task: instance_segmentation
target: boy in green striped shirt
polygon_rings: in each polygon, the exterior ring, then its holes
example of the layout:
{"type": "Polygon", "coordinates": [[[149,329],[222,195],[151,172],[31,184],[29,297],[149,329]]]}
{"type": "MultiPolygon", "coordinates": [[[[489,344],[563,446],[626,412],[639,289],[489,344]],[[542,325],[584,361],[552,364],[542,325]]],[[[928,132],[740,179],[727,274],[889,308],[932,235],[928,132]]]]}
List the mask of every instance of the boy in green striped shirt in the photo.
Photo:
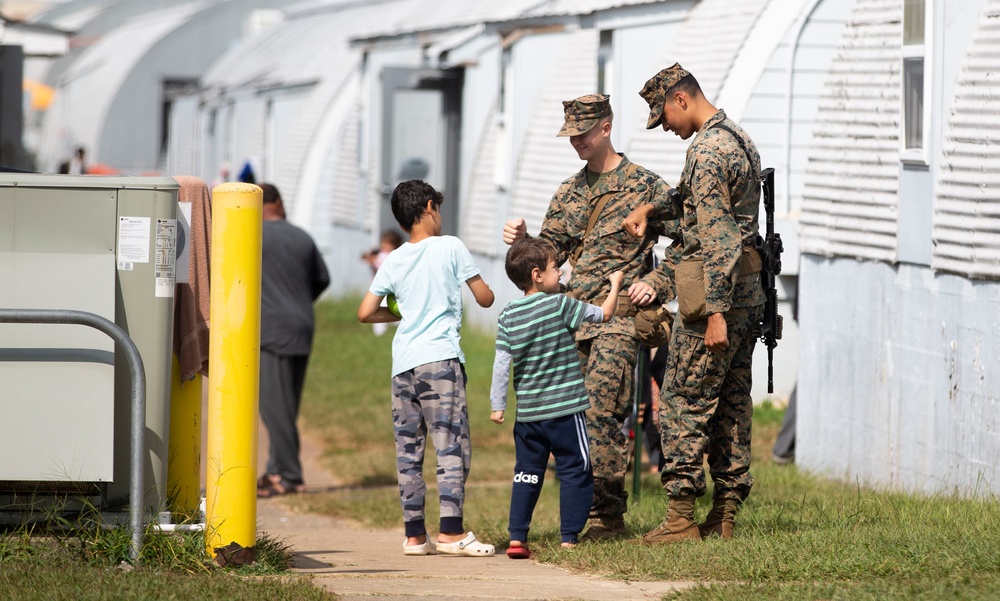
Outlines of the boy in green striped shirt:
{"type": "Polygon", "coordinates": [[[509,520],[510,543],[506,555],[515,559],[531,557],[527,539],[532,514],[542,486],[549,455],[554,456],[559,483],[562,547],[574,547],[588,517],[594,485],[584,411],[590,406],[573,334],[583,321],[606,322],[613,317],[624,275],[620,270],[610,275],[611,290],[600,307],[579,301],[560,293],[560,272],[555,263],[555,250],[542,238],[527,238],[514,243],[508,251],[505,264],[507,275],[526,295],[509,303],[500,314],[491,392],[491,421],[503,424],[510,373],[513,368],[517,413],[514,431],[516,457],[509,520]]]}

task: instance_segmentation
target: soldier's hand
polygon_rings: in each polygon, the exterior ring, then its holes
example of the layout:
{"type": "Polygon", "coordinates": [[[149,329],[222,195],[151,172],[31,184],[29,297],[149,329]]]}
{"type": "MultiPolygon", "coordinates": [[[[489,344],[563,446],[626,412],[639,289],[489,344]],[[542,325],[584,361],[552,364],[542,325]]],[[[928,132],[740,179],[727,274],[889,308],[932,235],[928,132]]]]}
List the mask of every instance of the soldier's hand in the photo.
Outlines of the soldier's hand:
{"type": "Polygon", "coordinates": [[[633,210],[624,220],[622,227],[625,231],[636,237],[641,237],[645,235],[648,219],[654,208],[652,204],[645,204],[633,210]]]}
{"type": "Polygon", "coordinates": [[[506,244],[510,245],[517,241],[526,238],[526,225],[523,218],[515,218],[505,222],[503,233],[503,239],[506,244]]]}
{"type": "Polygon", "coordinates": [[[724,351],[729,348],[727,326],[724,314],[719,313],[715,313],[708,316],[706,332],[704,337],[706,348],[713,352],[719,352],[724,351]]]}
{"type": "Polygon", "coordinates": [[[646,306],[656,300],[657,296],[655,291],[650,285],[643,282],[635,282],[629,287],[628,292],[630,298],[633,304],[637,306],[646,306]]]}
{"type": "Polygon", "coordinates": [[[499,410],[497,411],[492,411],[490,415],[490,420],[499,425],[504,423],[504,410],[499,410]]]}

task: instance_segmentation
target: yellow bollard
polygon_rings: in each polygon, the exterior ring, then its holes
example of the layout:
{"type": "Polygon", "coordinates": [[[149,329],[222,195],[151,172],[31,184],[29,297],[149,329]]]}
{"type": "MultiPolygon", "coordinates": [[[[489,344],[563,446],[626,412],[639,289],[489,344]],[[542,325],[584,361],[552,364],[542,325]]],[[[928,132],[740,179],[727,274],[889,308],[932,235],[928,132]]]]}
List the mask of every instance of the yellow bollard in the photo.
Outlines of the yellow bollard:
{"type": "Polygon", "coordinates": [[[212,193],[212,237],[211,272],[208,422],[206,465],[206,547],[210,557],[220,564],[244,565],[253,561],[256,529],[256,486],[259,379],[260,309],[262,218],[262,190],[256,185],[230,182],[217,186],[212,193]]]}
{"type": "Polygon", "coordinates": [[[197,517],[200,501],[202,378],[197,372],[193,380],[181,383],[179,363],[177,357],[173,355],[173,369],[170,414],[170,431],[168,447],[168,498],[171,512],[187,517],[197,517]]]}

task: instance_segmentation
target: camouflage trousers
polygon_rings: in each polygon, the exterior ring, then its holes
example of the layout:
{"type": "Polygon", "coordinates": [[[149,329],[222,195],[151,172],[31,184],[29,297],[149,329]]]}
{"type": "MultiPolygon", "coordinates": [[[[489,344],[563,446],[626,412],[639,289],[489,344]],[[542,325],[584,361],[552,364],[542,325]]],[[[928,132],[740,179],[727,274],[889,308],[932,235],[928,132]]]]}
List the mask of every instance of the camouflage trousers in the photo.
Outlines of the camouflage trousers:
{"type": "Polygon", "coordinates": [[[659,411],[659,420],[663,452],[666,462],[661,474],[661,482],[668,496],[702,496],[707,492],[703,464],[707,452],[710,472],[715,485],[714,498],[744,501],[754,483],[750,470],[752,401],[750,394],[752,382],[752,355],[759,332],[758,324],[763,314],[763,306],[730,309],[725,315],[730,347],[716,354],[705,347],[704,338],[689,330],[677,329],[671,339],[659,411]]]}
{"type": "Polygon", "coordinates": [[[423,477],[423,464],[427,437],[431,440],[436,451],[440,512],[441,519],[462,517],[466,483],[471,463],[471,447],[469,423],[465,392],[466,376],[464,367],[457,358],[425,364],[392,377],[392,411],[397,457],[398,483],[404,523],[424,521],[426,486],[423,477]]]}
{"type": "Polygon", "coordinates": [[[629,336],[605,334],[591,339],[578,341],[578,351],[591,404],[586,413],[594,480],[594,495],[589,517],[620,518],[627,510],[627,494],[624,481],[628,463],[627,450],[627,437],[622,429],[624,421],[631,413],[634,371],[638,346],[637,340],[629,336]]]}

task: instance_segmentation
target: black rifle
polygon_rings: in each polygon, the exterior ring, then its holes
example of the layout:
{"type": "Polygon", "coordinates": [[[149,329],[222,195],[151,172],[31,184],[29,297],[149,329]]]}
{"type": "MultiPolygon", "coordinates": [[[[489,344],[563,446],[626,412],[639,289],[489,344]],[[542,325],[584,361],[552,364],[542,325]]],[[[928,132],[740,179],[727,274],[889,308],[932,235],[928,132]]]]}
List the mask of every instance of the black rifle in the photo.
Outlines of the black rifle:
{"type": "Polygon", "coordinates": [[[764,206],[766,215],[766,236],[762,239],[759,235],[754,243],[761,256],[763,264],[761,274],[762,287],[766,297],[764,315],[761,324],[761,340],[767,348],[768,358],[768,394],[773,393],[773,351],[782,335],[782,317],[778,312],[776,283],[776,276],[781,273],[781,255],[783,247],[780,235],[774,232],[774,168],[762,169],[764,206]]]}

